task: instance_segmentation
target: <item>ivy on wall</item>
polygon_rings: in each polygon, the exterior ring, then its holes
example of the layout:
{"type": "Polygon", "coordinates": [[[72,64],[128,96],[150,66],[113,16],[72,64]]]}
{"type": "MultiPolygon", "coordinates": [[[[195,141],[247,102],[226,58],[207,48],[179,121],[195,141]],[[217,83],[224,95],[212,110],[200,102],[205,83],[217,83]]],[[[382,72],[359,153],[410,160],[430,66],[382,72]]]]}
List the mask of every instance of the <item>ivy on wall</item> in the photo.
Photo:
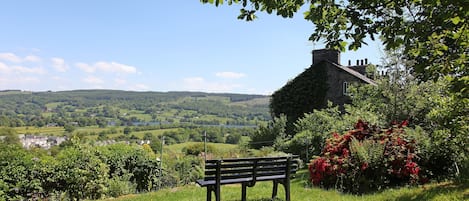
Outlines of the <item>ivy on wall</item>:
{"type": "Polygon", "coordinates": [[[326,94],[328,89],[327,78],[327,74],[328,62],[323,61],[305,70],[305,71],[289,82],[284,86],[272,94],[270,105],[271,113],[272,117],[278,117],[284,113],[287,117],[286,132],[289,134],[294,134],[294,122],[298,119],[304,116],[305,113],[313,112],[313,110],[323,108],[327,106],[326,94]]]}

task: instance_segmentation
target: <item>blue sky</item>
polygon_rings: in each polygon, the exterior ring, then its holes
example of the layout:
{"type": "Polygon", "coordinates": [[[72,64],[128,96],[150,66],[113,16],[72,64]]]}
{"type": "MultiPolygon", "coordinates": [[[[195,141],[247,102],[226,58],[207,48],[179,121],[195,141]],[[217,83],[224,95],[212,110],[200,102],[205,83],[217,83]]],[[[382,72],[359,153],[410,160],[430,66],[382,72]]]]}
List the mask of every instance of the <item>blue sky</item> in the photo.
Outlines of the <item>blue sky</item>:
{"type": "MultiPolygon", "coordinates": [[[[248,22],[237,20],[240,7],[224,5],[218,8],[208,4],[202,4],[197,0],[172,1],[152,0],[129,1],[93,0],[67,1],[59,0],[12,0],[1,2],[0,11],[0,90],[15,89],[38,91],[50,90],[55,91],[79,89],[112,89],[146,91],[191,91],[269,94],[276,90],[311,65],[311,50],[325,47],[320,43],[313,43],[307,40],[309,36],[314,30],[312,23],[305,21],[301,12],[292,19],[285,19],[274,15],[258,14],[258,19],[253,22],[248,22]]],[[[358,51],[342,53],[341,58],[342,64],[346,64],[349,59],[354,60],[368,58],[371,63],[378,64],[381,56],[380,46],[374,42],[358,51]]]]}

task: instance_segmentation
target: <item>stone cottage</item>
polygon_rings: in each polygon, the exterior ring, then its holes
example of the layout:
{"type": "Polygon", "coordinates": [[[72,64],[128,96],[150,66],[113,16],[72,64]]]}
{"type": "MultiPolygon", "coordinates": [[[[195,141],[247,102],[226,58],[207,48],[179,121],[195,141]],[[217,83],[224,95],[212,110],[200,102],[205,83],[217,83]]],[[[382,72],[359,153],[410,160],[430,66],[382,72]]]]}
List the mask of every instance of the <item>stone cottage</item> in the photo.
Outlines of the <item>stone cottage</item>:
{"type": "Polygon", "coordinates": [[[279,116],[284,113],[287,117],[287,133],[293,133],[293,122],[302,117],[306,113],[313,112],[314,109],[326,108],[328,100],[335,105],[343,106],[346,103],[350,102],[348,87],[351,83],[359,83],[377,85],[372,79],[366,76],[366,68],[368,65],[367,59],[359,61],[357,60],[356,65],[352,66],[350,60],[348,66],[344,66],[340,64],[340,51],[325,49],[321,49],[312,51],[312,65],[281,88],[272,94],[270,106],[271,110],[273,116],[279,116]]]}

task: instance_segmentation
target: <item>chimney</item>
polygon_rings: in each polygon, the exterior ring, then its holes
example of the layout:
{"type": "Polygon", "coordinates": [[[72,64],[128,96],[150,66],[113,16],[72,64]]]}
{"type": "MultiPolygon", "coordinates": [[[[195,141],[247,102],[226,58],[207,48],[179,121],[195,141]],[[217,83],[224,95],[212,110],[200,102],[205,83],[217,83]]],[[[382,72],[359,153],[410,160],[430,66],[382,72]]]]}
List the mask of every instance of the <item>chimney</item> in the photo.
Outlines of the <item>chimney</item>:
{"type": "Polygon", "coordinates": [[[336,64],[340,64],[340,52],[336,50],[324,49],[320,49],[318,50],[314,50],[312,51],[313,57],[313,65],[314,65],[321,62],[322,61],[326,60],[336,64]]]}

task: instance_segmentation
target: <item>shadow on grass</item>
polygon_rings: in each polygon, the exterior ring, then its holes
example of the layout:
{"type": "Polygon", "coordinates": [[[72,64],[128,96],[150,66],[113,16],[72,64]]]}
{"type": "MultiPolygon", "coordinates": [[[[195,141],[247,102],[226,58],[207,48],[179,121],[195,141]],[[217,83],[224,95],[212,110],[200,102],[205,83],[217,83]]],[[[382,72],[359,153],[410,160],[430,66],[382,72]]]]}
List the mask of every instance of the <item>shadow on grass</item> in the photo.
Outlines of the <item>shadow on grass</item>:
{"type": "Polygon", "coordinates": [[[448,195],[452,195],[457,196],[457,199],[465,200],[469,200],[469,183],[460,183],[450,182],[452,183],[447,183],[436,185],[437,186],[426,187],[426,189],[422,191],[403,194],[395,199],[397,201],[409,201],[428,200],[432,200],[436,198],[437,196],[448,195]]]}

